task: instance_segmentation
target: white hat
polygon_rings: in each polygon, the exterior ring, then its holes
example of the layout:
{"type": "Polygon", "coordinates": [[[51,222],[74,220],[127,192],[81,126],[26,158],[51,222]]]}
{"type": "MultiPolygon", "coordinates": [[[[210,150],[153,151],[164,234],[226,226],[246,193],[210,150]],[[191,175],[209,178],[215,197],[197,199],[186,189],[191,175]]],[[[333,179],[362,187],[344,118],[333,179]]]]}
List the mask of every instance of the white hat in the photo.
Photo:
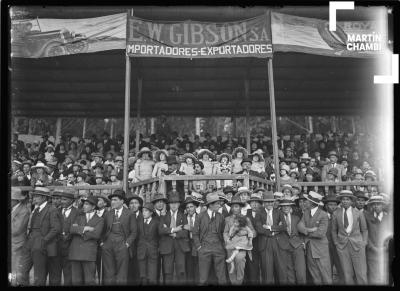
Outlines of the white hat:
{"type": "Polygon", "coordinates": [[[312,191],[310,191],[309,194],[304,194],[303,197],[315,204],[320,205],[318,206],[323,206],[324,204],[322,202],[323,196],[316,192],[312,191]]]}

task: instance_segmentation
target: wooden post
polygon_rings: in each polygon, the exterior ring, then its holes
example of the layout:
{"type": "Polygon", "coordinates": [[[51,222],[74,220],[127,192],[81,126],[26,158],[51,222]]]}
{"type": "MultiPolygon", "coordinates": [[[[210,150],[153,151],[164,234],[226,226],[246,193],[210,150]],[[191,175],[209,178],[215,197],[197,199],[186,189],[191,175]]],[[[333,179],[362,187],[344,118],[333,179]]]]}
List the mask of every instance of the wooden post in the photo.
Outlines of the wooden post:
{"type": "Polygon", "coordinates": [[[112,117],[110,120],[110,137],[113,138],[114,136],[114,120],[112,117]]]}
{"type": "Polygon", "coordinates": [[[308,117],[309,128],[309,132],[312,133],[313,133],[313,117],[311,116],[308,117]]]}
{"type": "Polygon", "coordinates": [[[140,130],[141,112],[141,108],[142,90],[142,78],[138,78],[138,100],[137,115],[137,119],[136,138],[136,154],[139,150],[139,146],[140,130]]]}
{"type": "Polygon", "coordinates": [[[84,139],[86,134],[87,122],[87,118],[84,118],[83,121],[82,137],[84,139]]]}
{"type": "Polygon", "coordinates": [[[351,120],[352,126],[353,136],[356,132],[356,129],[354,117],[352,115],[351,120]]]}
{"type": "Polygon", "coordinates": [[[201,133],[200,128],[200,117],[196,117],[195,120],[196,131],[196,135],[200,136],[200,131],[201,133]]]}
{"type": "Polygon", "coordinates": [[[249,81],[247,78],[244,83],[245,89],[246,110],[245,126],[246,136],[246,147],[249,154],[251,150],[250,145],[250,137],[249,118],[249,81]]]}
{"type": "Polygon", "coordinates": [[[57,118],[56,125],[55,142],[56,146],[60,141],[61,134],[62,118],[57,118]]]}
{"type": "Polygon", "coordinates": [[[153,116],[150,120],[150,132],[151,134],[155,134],[155,119],[153,116]]]}
{"type": "Polygon", "coordinates": [[[277,135],[277,127],[276,118],[275,101],[274,88],[273,69],[273,65],[272,58],[268,58],[268,76],[269,94],[270,108],[272,127],[272,135],[273,155],[275,168],[276,182],[276,190],[280,192],[280,177],[278,152],[277,135]]]}
{"type": "Polygon", "coordinates": [[[125,87],[125,103],[124,126],[124,153],[123,176],[123,190],[127,193],[129,188],[128,187],[128,164],[129,144],[129,128],[130,106],[130,93],[131,83],[130,85],[131,77],[131,64],[130,59],[128,55],[126,55],[126,64],[125,87]]]}

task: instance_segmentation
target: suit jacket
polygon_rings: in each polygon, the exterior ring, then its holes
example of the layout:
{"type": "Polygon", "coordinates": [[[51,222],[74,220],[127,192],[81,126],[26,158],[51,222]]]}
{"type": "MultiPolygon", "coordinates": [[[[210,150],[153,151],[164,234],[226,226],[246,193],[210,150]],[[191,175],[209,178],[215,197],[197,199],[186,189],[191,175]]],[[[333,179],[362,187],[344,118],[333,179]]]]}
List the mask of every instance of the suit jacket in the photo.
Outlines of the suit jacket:
{"type": "MultiPolygon", "coordinates": [[[[193,229],[192,229],[189,231],[189,245],[191,249],[191,255],[193,256],[197,256],[198,254],[194,244],[193,235],[193,229]],[[191,237],[190,235],[191,233],[192,235],[191,237]]],[[[193,215],[194,215],[194,221],[195,223],[199,216],[199,215],[196,211],[193,215]]],[[[186,214],[186,219],[188,220],[187,216],[186,214]]],[[[194,225],[193,223],[193,227],[194,229],[194,225]]]]}
{"type": "MultiPolygon", "coordinates": [[[[195,222],[192,234],[193,234],[193,239],[196,250],[201,246],[202,246],[203,240],[207,232],[209,223],[211,221],[207,211],[203,211],[205,212],[200,213],[197,218],[195,222]]],[[[216,212],[215,214],[215,218],[217,230],[220,240],[222,248],[224,245],[223,230],[224,232],[224,219],[221,213],[216,212]]]]}
{"type": "MultiPolygon", "coordinates": [[[[258,234],[258,247],[259,251],[263,251],[266,247],[267,243],[267,239],[286,230],[286,222],[283,213],[278,209],[274,208],[272,214],[273,220],[273,224],[271,227],[271,231],[268,229],[264,229],[262,225],[266,224],[267,218],[267,212],[263,206],[256,215],[255,221],[256,225],[256,230],[258,234]]],[[[278,234],[277,239],[280,240],[279,236],[278,234]]]]}
{"type": "Polygon", "coordinates": [[[58,208],[61,224],[61,232],[59,236],[58,243],[58,247],[61,255],[64,256],[68,256],[69,252],[69,247],[72,240],[72,236],[70,233],[70,229],[72,224],[75,220],[78,215],[81,211],[74,207],[71,207],[71,210],[67,219],[66,217],[66,220],[62,214],[62,210],[61,206],[59,210],[58,208]]]}
{"type": "MultiPolygon", "coordinates": [[[[170,236],[171,232],[170,224],[171,222],[171,211],[168,211],[165,216],[160,217],[159,230],[160,239],[159,246],[160,254],[163,255],[170,254],[173,250],[173,240],[175,239],[180,247],[182,252],[186,252],[190,251],[189,240],[189,232],[184,229],[176,233],[176,237],[174,238],[170,236]]],[[[180,211],[178,211],[176,221],[176,226],[183,225],[188,225],[187,217],[180,211]]]]}
{"type": "Polygon", "coordinates": [[[305,234],[305,244],[309,243],[311,248],[312,258],[319,258],[329,256],[329,243],[326,235],[328,226],[328,214],[324,211],[319,206],[317,210],[313,217],[310,210],[306,210],[303,215],[297,226],[298,231],[305,234]],[[315,232],[307,233],[305,228],[311,228],[313,227],[317,227],[317,230],[315,232]]]}
{"type": "MultiPolygon", "coordinates": [[[[257,234],[256,228],[256,217],[253,218],[252,213],[252,209],[248,209],[246,215],[250,221],[252,226],[253,226],[255,233],[257,234]]],[[[258,251],[258,239],[259,239],[258,235],[254,236],[252,241],[253,247],[253,251],[258,251]]]]}
{"type": "Polygon", "coordinates": [[[279,234],[280,238],[280,243],[279,245],[281,249],[288,250],[292,248],[296,249],[304,243],[303,237],[300,237],[297,227],[298,222],[301,221],[299,217],[293,214],[291,214],[291,233],[288,233],[287,229],[279,234]]]}
{"type": "MultiPolygon", "coordinates": [[[[122,207],[122,212],[119,219],[120,221],[125,238],[125,242],[131,247],[137,235],[137,225],[136,218],[131,211],[124,207],[122,207]]],[[[104,219],[104,223],[105,231],[101,240],[103,243],[107,243],[108,237],[111,231],[112,225],[113,223],[115,210],[109,210],[105,215],[104,219]]]]}
{"type": "Polygon", "coordinates": [[[11,237],[12,249],[17,249],[22,248],[26,240],[27,229],[31,211],[30,210],[25,203],[21,202],[17,207],[11,214],[11,237]]]}
{"type": "Polygon", "coordinates": [[[383,216],[382,221],[379,221],[379,219],[375,217],[373,211],[364,211],[364,214],[367,225],[368,231],[368,247],[383,248],[386,237],[384,234],[384,232],[389,230],[389,217],[387,213],[384,213],[383,216]]]}
{"type": "Polygon", "coordinates": [[[346,246],[349,241],[352,246],[357,251],[361,248],[366,246],[368,241],[368,231],[367,226],[363,212],[360,212],[357,208],[352,207],[353,223],[351,232],[349,234],[345,231],[343,223],[343,214],[344,208],[339,208],[333,213],[332,222],[332,239],[334,243],[338,248],[342,249],[346,246]]]}
{"type": "MultiPolygon", "coordinates": [[[[326,177],[329,170],[330,169],[332,168],[332,164],[331,163],[327,163],[329,164],[324,165],[321,172],[321,179],[322,181],[326,181],[326,177]]],[[[342,181],[343,171],[343,167],[340,163],[339,165],[337,162],[335,167],[338,171],[338,177],[339,181],[342,181]]]]}
{"type": "MultiPolygon", "coordinates": [[[[57,256],[57,237],[61,230],[61,223],[58,210],[53,206],[49,203],[42,209],[40,215],[40,227],[41,239],[33,239],[33,245],[29,246],[34,250],[41,250],[46,249],[47,255],[51,257],[57,256]]],[[[32,216],[34,212],[32,212],[29,218],[28,227],[28,232],[30,232],[31,226],[31,222],[32,216]]]]}
{"type": "Polygon", "coordinates": [[[72,238],[69,249],[69,260],[82,261],[90,261],[95,262],[97,257],[97,253],[98,241],[101,236],[104,224],[104,219],[94,214],[92,218],[87,222],[86,219],[86,214],[82,212],[82,213],[77,216],[75,220],[72,224],[70,228],[70,235],[72,238]],[[94,228],[94,231],[87,232],[83,233],[84,226],[89,226],[94,228]]]}
{"type": "Polygon", "coordinates": [[[222,214],[225,219],[226,217],[230,216],[231,212],[227,210],[225,203],[222,208],[222,214]]]}
{"type": "Polygon", "coordinates": [[[149,227],[147,232],[145,232],[144,227],[144,220],[143,215],[139,215],[137,222],[138,229],[137,244],[137,257],[140,261],[146,258],[146,255],[153,258],[157,257],[158,253],[159,239],[159,217],[152,217],[148,227],[149,227]]]}

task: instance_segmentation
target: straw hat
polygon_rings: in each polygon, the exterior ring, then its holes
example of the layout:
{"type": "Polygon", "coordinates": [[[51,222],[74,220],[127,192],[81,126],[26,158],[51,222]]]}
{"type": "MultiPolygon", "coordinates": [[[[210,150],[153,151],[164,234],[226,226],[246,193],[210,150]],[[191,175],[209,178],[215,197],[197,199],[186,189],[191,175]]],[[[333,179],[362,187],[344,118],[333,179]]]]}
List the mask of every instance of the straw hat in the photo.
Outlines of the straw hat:
{"type": "Polygon", "coordinates": [[[205,205],[208,206],[210,204],[221,200],[217,192],[213,192],[208,194],[207,193],[205,205]]]}
{"type": "Polygon", "coordinates": [[[248,193],[250,196],[251,192],[247,187],[239,187],[237,193],[239,195],[243,193],[248,193]]]}
{"type": "Polygon", "coordinates": [[[203,195],[194,191],[191,192],[191,198],[192,196],[193,200],[197,201],[199,203],[204,203],[203,196],[203,195]]]}
{"type": "Polygon", "coordinates": [[[220,162],[221,162],[222,157],[226,157],[228,159],[228,163],[231,162],[232,158],[230,154],[226,153],[223,153],[218,156],[217,157],[217,161],[220,162]]]}
{"type": "Polygon", "coordinates": [[[258,150],[254,151],[251,155],[251,157],[256,156],[260,157],[259,158],[259,161],[264,161],[264,158],[262,152],[261,152],[258,150]]]}
{"type": "Polygon", "coordinates": [[[157,162],[161,161],[160,160],[160,157],[161,153],[164,153],[166,158],[167,156],[168,158],[168,151],[164,149],[162,150],[156,150],[154,154],[154,157],[157,162]]]}
{"type": "Polygon", "coordinates": [[[210,150],[206,149],[200,149],[197,155],[198,159],[202,159],[204,154],[206,154],[207,153],[209,157],[209,158],[213,159],[214,155],[210,150]]]}
{"type": "Polygon", "coordinates": [[[32,193],[32,195],[40,195],[48,197],[52,197],[51,196],[50,190],[46,187],[35,187],[32,193]]]}
{"type": "Polygon", "coordinates": [[[152,158],[152,154],[151,150],[147,147],[143,147],[137,154],[137,158],[140,159],[144,153],[149,153],[150,158],[152,158]]]}
{"type": "Polygon", "coordinates": [[[380,195],[375,195],[371,197],[368,202],[369,205],[373,203],[377,203],[386,204],[384,197],[380,195]]]}
{"type": "Polygon", "coordinates": [[[350,199],[355,200],[356,197],[354,196],[352,191],[348,190],[343,190],[339,193],[338,197],[340,200],[345,197],[349,197],[350,199]]]}
{"type": "Polygon", "coordinates": [[[264,202],[274,202],[275,200],[275,199],[274,195],[272,191],[266,191],[263,193],[262,200],[264,202]]]}
{"type": "Polygon", "coordinates": [[[250,200],[249,198],[248,203],[252,202],[250,201],[255,201],[261,203],[263,202],[263,199],[261,195],[256,193],[254,193],[250,196],[250,200]]]}
{"type": "Polygon", "coordinates": [[[311,158],[308,153],[303,153],[301,157],[300,155],[300,160],[311,160],[311,158]]]}
{"type": "MultiPolygon", "coordinates": [[[[323,196],[320,194],[316,192],[312,191],[310,191],[309,194],[303,194],[304,198],[317,205],[321,206],[325,205],[322,202],[323,196]]],[[[299,198],[300,200],[300,197],[299,198]]]]}
{"type": "Polygon", "coordinates": [[[293,190],[293,187],[292,186],[288,184],[284,184],[281,189],[282,192],[286,189],[290,190],[291,194],[293,190]]]}
{"type": "Polygon", "coordinates": [[[290,172],[290,167],[287,165],[283,165],[282,167],[281,165],[281,170],[285,170],[287,173],[288,175],[290,172]]]}
{"type": "Polygon", "coordinates": [[[32,166],[31,170],[32,168],[32,170],[40,168],[44,169],[45,171],[49,171],[49,169],[44,163],[39,161],[35,166],[32,166]]]}
{"type": "Polygon", "coordinates": [[[296,204],[292,201],[294,200],[288,199],[282,199],[281,201],[280,199],[279,205],[282,206],[291,206],[296,204]]]}

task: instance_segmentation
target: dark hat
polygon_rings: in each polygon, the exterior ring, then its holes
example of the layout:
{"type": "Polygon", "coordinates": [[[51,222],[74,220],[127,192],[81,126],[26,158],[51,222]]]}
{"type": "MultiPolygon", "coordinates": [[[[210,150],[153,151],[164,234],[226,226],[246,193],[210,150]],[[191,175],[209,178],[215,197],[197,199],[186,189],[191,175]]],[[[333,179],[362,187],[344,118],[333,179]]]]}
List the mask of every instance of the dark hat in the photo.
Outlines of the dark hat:
{"type": "Polygon", "coordinates": [[[144,204],[142,208],[148,209],[150,212],[154,212],[154,205],[151,203],[148,202],[144,204]]]}
{"type": "Polygon", "coordinates": [[[163,200],[166,204],[168,201],[168,199],[161,193],[155,193],[151,201],[152,204],[153,202],[153,204],[158,201],[161,200],[163,200]]]}
{"type": "Polygon", "coordinates": [[[169,157],[168,155],[166,160],[168,165],[177,164],[178,164],[177,157],[174,155],[170,155],[169,157]]]}
{"type": "Polygon", "coordinates": [[[221,200],[221,201],[228,202],[230,201],[228,200],[225,193],[223,193],[223,191],[218,190],[217,192],[221,200]]]}
{"type": "Polygon", "coordinates": [[[369,198],[368,194],[363,191],[358,190],[358,192],[357,190],[354,194],[356,198],[362,198],[366,200],[367,202],[369,199],[369,198]]]}
{"type": "Polygon", "coordinates": [[[22,196],[22,192],[20,188],[15,188],[13,187],[11,191],[11,200],[16,200],[20,201],[25,199],[27,197],[23,195],[22,196]]]}
{"type": "MultiPolygon", "coordinates": [[[[254,193],[250,196],[250,200],[249,198],[248,203],[250,203],[252,201],[256,201],[260,203],[264,202],[263,201],[262,196],[256,193],[254,193]]],[[[263,191],[265,191],[264,189],[263,191]]],[[[257,192],[256,190],[255,192],[257,192]]]]}
{"type": "Polygon", "coordinates": [[[308,174],[314,176],[315,173],[314,170],[313,171],[311,167],[307,167],[306,172],[306,176],[308,174]]]}
{"type": "Polygon", "coordinates": [[[227,186],[223,188],[223,190],[224,194],[231,193],[235,194],[236,192],[231,186],[227,186]]]}
{"type": "Polygon", "coordinates": [[[248,163],[252,164],[252,159],[248,158],[245,158],[241,161],[241,165],[246,162],[250,162],[248,163]]]}
{"type": "Polygon", "coordinates": [[[219,201],[221,201],[221,199],[217,192],[212,192],[208,194],[207,194],[206,198],[206,202],[205,204],[206,206],[212,203],[219,201]]]}
{"type": "Polygon", "coordinates": [[[183,204],[186,205],[190,203],[193,203],[197,208],[200,203],[199,201],[193,199],[193,197],[189,196],[184,200],[183,204]]]}
{"type": "Polygon", "coordinates": [[[198,157],[198,159],[202,159],[202,158],[204,154],[208,154],[209,158],[213,158],[214,156],[214,155],[210,150],[206,149],[200,149],[197,155],[198,157]]]}
{"type": "Polygon", "coordinates": [[[262,198],[263,202],[274,202],[275,200],[275,199],[274,195],[272,191],[265,191],[263,194],[262,198]]]}
{"type": "Polygon", "coordinates": [[[344,197],[348,197],[353,200],[356,198],[353,194],[353,192],[349,190],[343,190],[339,193],[338,197],[340,200],[344,197]]]}
{"type": "Polygon", "coordinates": [[[103,169],[103,165],[100,163],[96,163],[93,168],[94,169],[99,168],[103,169]]]}
{"type": "Polygon", "coordinates": [[[335,176],[336,178],[338,175],[338,169],[336,168],[331,168],[328,170],[328,174],[331,174],[335,176]]]}
{"type": "Polygon", "coordinates": [[[83,203],[87,202],[95,206],[95,209],[99,208],[97,207],[98,199],[97,197],[92,195],[93,196],[86,197],[88,198],[81,199],[82,204],[83,203]]]}
{"type": "Polygon", "coordinates": [[[300,199],[306,200],[306,199],[303,193],[300,193],[298,196],[298,200],[302,200],[300,199]]]}
{"type": "Polygon", "coordinates": [[[102,194],[98,196],[95,196],[99,199],[103,199],[106,203],[107,206],[110,206],[111,202],[110,200],[106,195],[102,194]]]}
{"type": "Polygon", "coordinates": [[[295,205],[294,201],[290,199],[285,198],[285,199],[280,200],[279,205],[282,206],[290,206],[295,205]]]}
{"type": "Polygon", "coordinates": [[[133,195],[128,198],[127,197],[127,202],[126,202],[129,206],[130,201],[134,199],[138,200],[139,203],[142,207],[143,203],[143,199],[139,196],[135,194],[133,194],[133,195]]]}
{"type": "Polygon", "coordinates": [[[118,189],[114,191],[115,192],[111,194],[107,197],[111,200],[114,197],[118,197],[123,200],[127,199],[126,198],[126,195],[124,190],[118,189]]]}
{"type": "Polygon", "coordinates": [[[228,205],[232,206],[233,204],[237,204],[241,206],[242,207],[246,206],[245,205],[245,203],[241,200],[240,195],[237,194],[233,196],[231,201],[227,203],[228,205]]]}
{"type": "Polygon", "coordinates": [[[92,158],[97,157],[99,157],[103,159],[105,157],[100,153],[96,152],[91,154],[92,158]]]}
{"type": "Polygon", "coordinates": [[[330,151],[328,154],[328,158],[333,155],[334,156],[336,156],[338,158],[337,152],[335,151],[330,151]]]}
{"type": "Polygon", "coordinates": [[[175,191],[172,191],[168,193],[168,203],[180,203],[181,201],[179,195],[179,193],[175,191]]]}
{"type": "Polygon", "coordinates": [[[80,172],[77,176],[77,177],[81,177],[84,181],[85,180],[87,176],[86,173],[82,172],[80,172]]]}
{"type": "Polygon", "coordinates": [[[332,202],[336,202],[338,205],[340,202],[340,201],[337,196],[336,194],[330,194],[328,195],[323,198],[323,202],[325,203],[332,202]]]}
{"type": "Polygon", "coordinates": [[[44,196],[51,197],[50,191],[47,187],[43,187],[37,186],[39,187],[35,187],[32,193],[32,195],[40,195],[44,196]]]}
{"type": "Polygon", "coordinates": [[[52,196],[56,196],[63,197],[70,199],[75,199],[75,189],[55,189],[52,196]]]}

